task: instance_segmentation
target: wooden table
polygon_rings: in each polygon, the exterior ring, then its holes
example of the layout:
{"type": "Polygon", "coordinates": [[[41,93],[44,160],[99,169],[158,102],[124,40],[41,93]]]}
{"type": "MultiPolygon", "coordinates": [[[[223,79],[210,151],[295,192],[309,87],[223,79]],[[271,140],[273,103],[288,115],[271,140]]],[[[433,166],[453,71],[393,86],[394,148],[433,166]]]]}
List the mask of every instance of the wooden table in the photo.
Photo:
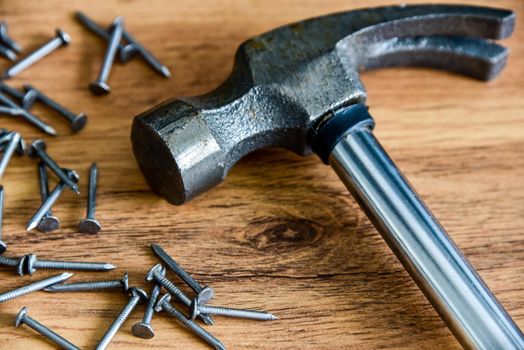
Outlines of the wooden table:
{"type": "MultiPolygon", "coordinates": [[[[2,182],[6,192],[4,236],[9,245],[8,256],[33,252],[43,258],[113,262],[119,268],[109,273],[77,273],[74,280],[113,279],[128,271],[133,284],[150,289],[143,276],[157,261],[148,247],[153,242],[160,244],[201,281],[217,290],[214,304],[268,310],[279,316],[281,321],[262,323],[216,317],[216,326],[207,328],[231,349],[268,349],[401,348],[408,349],[459,348],[456,341],[332,171],[315,157],[302,158],[283,150],[260,151],[246,157],[233,169],[224,184],[183,206],[173,207],[149,191],[132,155],[129,136],[132,117],[169,97],[205,93],[227,78],[237,45],[247,38],[286,23],[331,12],[391,3],[387,1],[216,1],[52,1],[10,2],[0,9],[12,35],[29,50],[48,39],[59,26],[73,37],[71,46],[54,53],[9,82],[15,87],[29,82],[74,111],[88,113],[89,125],[79,134],[71,135],[66,124],[40,107],[33,111],[57,127],[60,137],[46,137],[49,153],[63,166],[77,169],[81,176],[81,197],[67,191],[53,210],[61,220],[62,230],[53,233],[25,232],[25,225],[39,204],[35,161],[27,157],[13,159],[2,182]],[[73,11],[82,10],[105,25],[116,15],[124,15],[128,29],[175,72],[169,81],[158,76],[138,60],[115,66],[109,81],[113,91],[108,97],[93,97],[86,86],[96,76],[105,48],[101,41],[74,21],[73,11]],[[104,230],[96,236],[77,233],[77,222],[84,216],[88,167],[95,160],[100,166],[100,182],[97,213],[104,230]]],[[[363,75],[380,140],[521,328],[524,324],[524,65],[524,2],[505,0],[495,4],[521,12],[515,35],[504,43],[512,49],[508,66],[499,78],[486,84],[453,74],[423,69],[403,68],[367,72],[363,75]]],[[[53,348],[27,328],[15,329],[11,324],[21,306],[29,306],[29,314],[82,348],[93,348],[127,299],[119,293],[61,295],[37,293],[0,305],[1,349],[53,348]]],[[[141,305],[111,343],[110,349],[206,349],[205,345],[165,315],[155,317],[153,325],[158,335],[151,341],[133,337],[129,329],[143,315],[141,305]]],[[[30,277],[19,278],[9,269],[1,269],[1,291],[53,274],[43,270],[30,277]]],[[[2,116],[0,126],[21,131],[27,141],[44,136],[23,123],[2,116]]],[[[461,1],[466,3],[490,5],[490,1],[461,1]]]]}

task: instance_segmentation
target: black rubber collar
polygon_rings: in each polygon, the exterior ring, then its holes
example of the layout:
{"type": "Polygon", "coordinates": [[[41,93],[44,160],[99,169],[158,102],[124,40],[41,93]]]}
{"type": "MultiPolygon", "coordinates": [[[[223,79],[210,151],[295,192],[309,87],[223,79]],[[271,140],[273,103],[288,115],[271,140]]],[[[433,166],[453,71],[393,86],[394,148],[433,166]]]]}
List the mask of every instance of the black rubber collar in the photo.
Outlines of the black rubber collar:
{"type": "Polygon", "coordinates": [[[339,143],[339,141],[352,131],[355,127],[366,125],[372,129],[374,126],[374,121],[367,108],[365,105],[359,103],[338,111],[327,121],[322,125],[313,137],[312,142],[312,149],[321,159],[326,164],[328,164],[329,156],[334,147],[339,143]]]}

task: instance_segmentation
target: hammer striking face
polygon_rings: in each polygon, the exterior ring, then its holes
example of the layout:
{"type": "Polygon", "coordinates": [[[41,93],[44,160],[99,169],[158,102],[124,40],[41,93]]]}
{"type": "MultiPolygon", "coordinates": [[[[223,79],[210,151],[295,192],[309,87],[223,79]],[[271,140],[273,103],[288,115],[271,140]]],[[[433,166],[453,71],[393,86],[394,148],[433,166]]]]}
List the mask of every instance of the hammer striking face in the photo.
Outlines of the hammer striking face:
{"type": "Polygon", "coordinates": [[[152,189],[172,203],[181,204],[221,182],[231,167],[246,154],[262,147],[284,147],[304,156],[314,151],[327,164],[331,165],[420,288],[465,348],[478,349],[524,349],[524,336],[388,156],[372,133],[374,123],[365,106],[366,92],[359,78],[359,71],[387,66],[412,65],[444,69],[486,81],[497,76],[505,65],[508,50],[488,39],[506,38],[513,32],[515,17],[511,11],[480,7],[444,5],[418,5],[373,8],[328,15],[285,26],[246,41],[238,49],[232,74],[217,90],[201,96],[168,101],[136,117],[132,129],[133,149],[139,165],[152,189]]]}

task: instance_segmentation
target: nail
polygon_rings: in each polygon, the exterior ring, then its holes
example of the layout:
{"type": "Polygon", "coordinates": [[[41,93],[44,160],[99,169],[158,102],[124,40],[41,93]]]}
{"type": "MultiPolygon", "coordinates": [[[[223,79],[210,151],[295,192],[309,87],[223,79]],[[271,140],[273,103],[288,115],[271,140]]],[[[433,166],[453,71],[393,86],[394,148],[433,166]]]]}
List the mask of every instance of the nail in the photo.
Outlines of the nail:
{"type": "Polygon", "coordinates": [[[20,134],[16,132],[12,132],[11,135],[12,135],[10,140],[5,150],[2,158],[0,161],[0,179],[1,179],[13,154],[19,146],[21,136],[20,134]]]}
{"type": "MultiPolygon", "coordinates": [[[[146,277],[146,281],[154,281],[159,284],[163,287],[179,300],[183,304],[190,308],[192,300],[185,294],[173,283],[165,277],[165,268],[163,268],[161,264],[157,264],[147,273],[146,277]]],[[[198,317],[207,325],[213,325],[214,323],[211,317],[210,317],[201,313],[198,317]]]]}
{"type": "MultiPolygon", "coordinates": [[[[27,232],[31,231],[37,227],[39,223],[45,215],[51,208],[65,188],[66,184],[64,182],[60,181],[55,187],[49,194],[49,195],[46,199],[41,205],[37,211],[29,221],[27,227],[27,232]]],[[[69,177],[75,181],[78,181],[79,177],[77,173],[71,170],[65,169],[69,177]]]]}
{"type": "Polygon", "coordinates": [[[0,91],[6,93],[12,97],[16,98],[17,99],[22,100],[24,96],[24,92],[21,91],[6,84],[2,82],[0,82],[0,91]]]}
{"type": "Polygon", "coordinates": [[[22,118],[40,130],[52,136],[56,136],[56,132],[55,129],[34,115],[23,109],[4,94],[0,93],[0,103],[12,108],[18,109],[20,114],[18,115],[22,118]]]}
{"type": "Polygon", "coordinates": [[[15,52],[19,53],[23,50],[21,46],[15,41],[11,38],[9,37],[7,24],[5,21],[1,21],[3,22],[0,22],[0,41],[5,45],[15,52]]]}
{"type": "Polygon", "coordinates": [[[19,312],[15,319],[14,323],[16,328],[23,324],[34,330],[38,333],[45,337],[63,349],[70,350],[80,350],[80,349],[53,331],[37,321],[33,319],[27,315],[28,309],[27,307],[23,307],[19,312]]]}
{"type": "Polygon", "coordinates": [[[7,247],[6,243],[2,240],[2,232],[3,220],[4,200],[4,190],[2,185],[0,185],[0,255],[4,253],[6,251],[7,247]]]}
{"type": "Polygon", "coordinates": [[[34,87],[30,85],[24,85],[24,90],[26,91],[26,95],[24,96],[23,107],[26,109],[31,108],[30,107],[35,100],[50,108],[55,111],[63,117],[70,123],[70,127],[73,132],[77,132],[81,130],[85,125],[87,121],[87,116],[83,113],[75,114],[52,99],[50,98],[34,87]]]}
{"type": "MultiPolygon", "coordinates": [[[[11,139],[13,135],[10,132],[4,129],[0,129],[0,152],[3,152],[11,139]],[[5,132],[2,132],[2,130],[5,130],[5,132]]],[[[23,138],[21,137],[17,145],[16,150],[17,154],[21,156],[25,154],[26,148],[26,144],[23,138]]],[[[0,107],[0,111],[1,109],[3,107],[0,107]]]]}
{"type": "Polygon", "coordinates": [[[133,325],[132,330],[133,334],[138,337],[145,339],[149,339],[153,338],[155,334],[153,329],[151,325],[152,318],[154,313],[154,308],[156,304],[158,298],[160,294],[161,286],[156,283],[153,287],[144,315],[141,321],[133,325]]]}
{"type": "Polygon", "coordinates": [[[26,256],[21,257],[23,258],[11,258],[0,255],[0,265],[4,266],[15,267],[17,272],[19,276],[25,276],[26,256]]]}
{"type": "Polygon", "coordinates": [[[13,267],[17,267],[19,265],[19,261],[21,261],[17,258],[11,258],[4,256],[0,255],[0,265],[5,266],[13,267]]]}
{"type": "Polygon", "coordinates": [[[58,48],[62,46],[67,46],[71,40],[70,35],[58,29],[57,28],[55,37],[28,55],[14,64],[4,72],[2,78],[4,79],[8,79],[13,77],[21,72],[58,48]]]}
{"type": "Polygon", "coordinates": [[[134,287],[133,286],[130,290],[131,297],[128,302],[121,311],[117,317],[106,332],[96,347],[96,350],[102,350],[106,348],[119,329],[132,312],[139,302],[143,302],[147,300],[147,294],[141,289],[134,287]]]}
{"type": "Polygon", "coordinates": [[[0,114],[4,115],[15,116],[19,116],[23,113],[21,109],[19,108],[14,108],[10,107],[0,106],[0,114]]]}
{"type": "Polygon", "coordinates": [[[93,163],[90,169],[89,182],[86,218],[81,220],[78,227],[80,232],[85,233],[96,234],[101,230],[101,226],[99,222],[95,219],[96,195],[98,172],[96,163],[93,163]]]}
{"type": "Polygon", "coordinates": [[[13,62],[16,61],[17,57],[16,53],[12,50],[6,46],[0,44],[0,56],[4,57],[13,62]]]}
{"type": "Polygon", "coordinates": [[[63,282],[69,278],[74,274],[70,273],[62,273],[52,277],[44,279],[16,289],[0,294],[0,303],[16,298],[29,293],[43,289],[54,284],[63,282]]]}
{"type": "Polygon", "coordinates": [[[25,272],[31,275],[35,273],[37,268],[44,269],[72,270],[84,271],[103,272],[111,270],[116,268],[116,266],[112,264],[107,263],[89,262],[72,262],[68,261],[46,260],[38,260],[35,254],[28,254],[24,257],[26,257],[25,268],[25,272]]]}
{"type": "Polygon", "coordinates": [[[151,244],[151,248],[158,258],[168,267],[183,281],[197,294],[197,296],[202,303],[206,303],[213,298],[214,292],[212,288],[207,286],[203,287],[168,254],[163,248],[156,244],[151,244]]]}
{"type": "Polygon", "coordinates": [[[101,69],[98,76],[97,80],[91,83],[89,87],[92,93],[96,95],[104,95],[110,93],[110,88],[107,82],[115,56],[117,51],[118,45],[121,41],[123,30],[123,17],[116,17],[112,24],[110,37],[104,58],[101,69]]]}
{"type": "Polygon", "coordinates": [[[79,194],[79,189],[77,183],[78,180],[71,179],[62,168],[60,168],[56,162],[50,157],[46,151],[46,143],[40,139],[36,139],[31,145],[28,151],[28,155],[33,158],[37,158],[44,162],[47,167],[64,183],[69,187],[76,193],[79,194]]]}
{"type": "Polygon", "coordinates": [[[128,60],[135,52],[139,53],[146,62],[148,64],[157,72],[168,79],[171,75],[169,68],[164,65],[149,51],[141,44],[128,32],[125,29],[123,33],[123,38],[129,43],[121,51],[121,57],[124,62],[128,60]]]}
{"type": "Polygon", "coordinates": [[[198,298],[195,298],[192,302],[190,307],[191,313],[191,319],[195,319],[199,314],[204,313],[210,315],[218,315],[222,316],[240,318],[258,320],[264,321],[277,320],[278,318],[272,314],[267,312],[258,311],[245,309],[239,309],[229,308],[223,307],[211,306],[200,304],[198,298]]]}
{"type": "Polygon", "coordinates": [[[202,339],[214,348],[221,350],[226,350],[225,346],[220,341],[205,330],[196,323],[184,316],[181,312],[176,309],[169,303],[171,298],[170,294],[165,294],[160,298],[155,307],[155,311],[158,312],[164,311],[174,317],[183,325],[198,335],[202,339]]]}
{"type": "MultiPolygon", "coordinates": [[[[81,12],[79,11],[75,13],[75,18],[89,30],[100,37],[109,42],[110,36],[110,31],[108,31],[94,21],[81,12]]],[[[118,50],[120,53],[120,60],[123,61],[122,56],[122,51],[124,48],[124,44],[118,43],[118,50]]]]}
{"type": "MultiPolygon", "coordinates": [[[[43,217],[38,224],[37,229],[42,232],[50,232],[59,229],[59,222],[58,218],[54,216],[50,210],[45,213],[43,217]]],[[[47,170],[44,163],[40,161],[37,168],[38,170],[39,184],[41,200],[43,204],[49,195],[47,170]]]]}
{"type": "Polygon", "coordinates": [[[44,291],[49,292],[87,292],[114,289],[122,290],[127,294],[129,287],[129,282],[128,275],[126,272],[121,280],[100,281],[84,282],[62,284],[58,284],[45,288],[44,291]]]}

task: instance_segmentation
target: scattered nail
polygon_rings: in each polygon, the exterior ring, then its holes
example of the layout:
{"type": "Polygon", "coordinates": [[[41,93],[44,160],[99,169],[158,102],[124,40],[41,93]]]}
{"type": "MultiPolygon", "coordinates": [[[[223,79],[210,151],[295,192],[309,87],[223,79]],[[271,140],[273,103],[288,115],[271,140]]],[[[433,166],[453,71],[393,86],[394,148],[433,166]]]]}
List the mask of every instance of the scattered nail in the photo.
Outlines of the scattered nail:
{"type": "Polygon", "coordinates": [[[70,350],[81,350],[64,338],[42,324],[27,315],[28,309],[27,307],[23,307],[19,312],[15,319],[14,323],[16,328],[24,324],[35,331],[48,339],[63,349],[70,350]]]}
{"type": "Polygon", "coordinates": [[[95,219],[96,197],[98,170],[96,163],[93,163],[90,169],[89,182],[86,218],[81,220],[78,227],[80,232],[85,233],[96,234],[101,230],[101,226],[99,222],[95,219]]]}
{"type": "Polygon", "coordinates": [[[141,289],[133,287],[129,290],[131,297],[112,324],[111,325],[95,348],[97,350],[102,350],[106,348],[109,344],[112,339],[116,334],[122,325],[126,320],[138,304],[140,302],[145,302],[148,297],[146,293],[141,289]]]}
{"type": "Polygon", "coordinates": [[[17,115],[31,124],[40,130],[52,136],[56,136],[56,132],[54,128],[49,125],[36,116],[23,109],[8,97],[2,93],[0,93],[0,103],[12,108],[20,110],[17,115]]]}
{"type": "Polygon", "coordinates": [[[0,303],[16,298],[35,291],[41,290],[45,288],[54,284],[63,282],[69,278],[74,274],[71,273],[61,273],[61,274],[35,282],[25,286],[0,294],[0,303]]]}
{"type": "Polygon", "coordinates": [[[28,55],[17,62],[5,71],[2,76],[3,79],[8,79],[13,77],[21,72],[58,48],[62,46],[67,46],[71,40],[70,35],[58,29],[57,28],[55,37],[28,55]]]}
{"type": "Polygon", "coordinates": [[[6,243],[2,240],[2,232],[3,220],[4,200],[4,190],[2,185],[0,185],[0,255],[4,253],[6,251],[7,247],[6,243]]]}
{"type": "Polygon", "coordinates": [[[46,144],[42,139],[38,139],[33,141],[28,151],[28,155],[33,158],[37,158],[41,160],[62,182],[72,189],[75,193],[79,194],[79,189],[76,181],[68,176],[64,170],[52,159],[46,151],[46,144]]]}
{"type": "Polygon", "coordinates": [[[8,29],[7,24],[5,21],[1,21],[3,22],[0,22],[0,42],[1,42],[12,50],[18,53],[19,53],[23,50],[20,44],[19,44],[11,38],[8,34],[8,29]]]}
{"type": "MultiPolygon", "coordinates": [[[[27,232],[31,231],[37,227],[39,223],[48,211],[49,211],[61,194],[66,186],[66,184],[61,180],[50,193],[46,199],[41,205],[37,211],[29,221],[27,227],[27,232]]],[[[66,169],[66,172],[73,181],[77,182],[79,178],[78,174],[72,170],[66,169]]]]}
{"type": "Polygon", "coordinates": [[[4,151],[4,153],[0,161],[0,179],[1,179],[13,154],[17,149],[19,145],[21,139],[21,135],[20,134],[16,132],[12,132],[11,134],[11,138],[4,151]]]}
{"type": "Polygon", "coordinates": [[[75,114],[52,99],[38,90],[34,87],[30,85],[24,85],[24,89],[26,93],[23,99],[23,107],[26,109],[30,108],[35,101],[39,102],[55,111],[63,117],[69,122],[71,130],[76,133],[80,131],[86,125],[87,119],[86,115],[83,113],[75,114]]]}
{"type": "MultiPolygon", "coordinates": [[[[44,215],[38,224],[37,229],[42,232],[50,232],[59,229],[60,224],[58,218],[52,214],[51,210],[48,210],[44,215]]],[[[48,182],[47,170],[45,165],[41,160],[38,164],[38,172],[41,201],[42,205],[45,202],[49,195],[48,182]]]]}
{"type": "Polygon", "coordinates": [[[226,349],[224,345],[220,341],[205,330],[196,323],[189,319],[185,316],[179,311],[170,304],[171,296],[168,294],[164,294],[157,303],[155,309],[156,312],[164,311],[176,318],[181,324],[195,333],[201,338],[215,349],[224,350],[226,349]]]}
{"type": "MultiPolygon", "coordinates": [[[[159,284],[163,287],[170,293],[178,299],[183,304],[188,307],[190,307],[192,302],[190,298],[178,288],[175,284],[165,277],[165,268],[162,267],[161,264],[157,264],[147,273],[146,277],[146,281],[154,281],[159,284]]],[[[203,314],[197,315],[205,324],[209,325],[213,325],[214,323],[211,317],[203,314]]]]}
{"type": "Polygon", "coordinates": [[[103,61],[102,66],[96,81],[92,82],[89,86],[92,93],[96,95],[104,95],[109,94],[110,88],[107,82],[115,56],[117,51],[118,45],[121,41],[123,30],[123,17],[117,17],[112,24],[111,33],[106,52],[103,61]]]}
{"type": "Polygon", "coordinates": [[[187,272],[168,254],[163,249],[163,248],[156,244],[151,244],[151,247],[156,256],[168,267],[197,294],[197,296],[201,302],[206,303],[213,298],[214,292],[212,288],[207,286],[203,287],[187,272]]]}
{"type": "Polygon", "coordinates": [[[58,284],[45,288],[44,291],[49,292],[89,292],[96,291],[113,289],[122,290],[127,294],[129,287],[129,278],[126,272],[121,280],[99,281],[86,282],[82,282],[63,284],[58,284]]]}

